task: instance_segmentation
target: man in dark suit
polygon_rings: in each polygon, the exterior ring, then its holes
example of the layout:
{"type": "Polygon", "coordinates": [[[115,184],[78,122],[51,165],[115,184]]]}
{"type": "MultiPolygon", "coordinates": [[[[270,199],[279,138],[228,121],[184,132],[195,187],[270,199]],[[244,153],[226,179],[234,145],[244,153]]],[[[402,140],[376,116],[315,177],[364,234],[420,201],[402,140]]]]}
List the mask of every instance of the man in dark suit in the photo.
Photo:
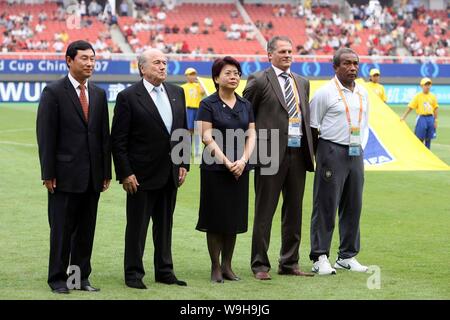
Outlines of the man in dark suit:
{"type": "Polygon", "coordinates": [[[272,159],[276,164],[278,171],[274,174],[264,174],[264,164],[258,160],[258,165],[255,170],[255,210],[252,242],[251,267],[256,279],[263,280],[271,280],[269,272],[271,267],[267,253],[269,246],[272,220],[278,204],[281,191],[283,195],[282,216],[282,241],[280,253],[278,273],[283,275],[312,276],[312,274],[300,271],[298,263],[301,232],[302,210],[302,202],[304,190],[306,171],[313,171],[313,139],[310,127],[309,102],[309,81],[302,77],[289,71],[292,63],[292,42],[288,37],[275,36],[268,43],[268,58],[272,65],[267,69],[249,76],[244,95],[253,105],[258,135],[258,148],[263,144],[268,144],[268,150],[275,149],[280,159],[272,159]],[[268,130],[268,138],[260,134],[262,129],[268,130]],[[271,136],[276,137],[274,130],[278,132],[278,139],[272,141],[271,136]]]}
{"type": "Polygon", "coordinates": [[[95,54],[93,47],[86,41],[76,41],[67,46],[66,61],[70,72],[67,76],[49,85],[43,91],[38,108],[36,128],[43,184],[48,189],[48,210],[50,229],[50,251],[48,283],[54,293],[69,293],[67,282],[68,276],[66,272],[69,265],[79,267],[80,275],[80,287],[76,288],[86,291],[99,291],[91,285],[88,279],[91,272],[91,258],[99,197],[101,192],[108,188],[111,180],[111,164],[109,122],[107,100],[105,91],[88,81],[94,70],[95,54]]]}
{"type": "Polygon", "coordinates": [[[167,72],[167,59],[161,51],[154,49],[149,49],[138,58],[138,68],[143,79],[119,93],[116,103],[112,127],[112,149],[117,178],[127,193],[127,222],[125,240],[125,255],[124,264],[126,285],[133,288],[147,289],[142,280],[145,274],[142,258],[143,258],[150,216],[153,221],[153,229],[155,281],[168,284],[186,285],[186,282],[177,279],[174,273],[171,250],[172,220],[176,200],[177,188],[183,184],[189,167],[190,144],[187,140],[185,153],[189,156],[183,161],[175,161],[171,153],[179,141],[172,141],[171,134],[178,129],[184,129],[189,140],[187,128],[184,93],[182,88],[165,82],[167,72]]]}

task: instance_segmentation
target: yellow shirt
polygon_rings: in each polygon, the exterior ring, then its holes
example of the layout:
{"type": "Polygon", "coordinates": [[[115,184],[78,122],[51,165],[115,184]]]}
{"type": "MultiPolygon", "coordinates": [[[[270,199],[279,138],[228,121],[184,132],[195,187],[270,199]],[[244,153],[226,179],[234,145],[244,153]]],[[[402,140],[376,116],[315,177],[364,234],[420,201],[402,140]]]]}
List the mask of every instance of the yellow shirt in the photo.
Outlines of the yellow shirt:
{"type": "Polygon", "coordinates": [[[199,108],[199,105],[202,98],[202,92],[201,87],[199,83],[186,83],[180,86],[184,89],[185,96],[186,102],[186,106],[192,108],[199,108]]]}
{"type": "Polygon", "coordinates": [[[422,115],[433,115],[436,108],[437,109],[438,108],[438,104],[437,99],[435,95],[431,93],[425,94],[422,91],[414,96],[413,100],[409,103],[408,107],[412,109],[415,109],[417,114],[422,115]]]}
{"type": "Polygon", "coordinates": [[[367,88],[368,87],[373,91],[385,102],[387,101],[387,96],[386,96],[384,87],[381,84],[372,82],[373,81],[369,81],[367,84],[367,88]]]}

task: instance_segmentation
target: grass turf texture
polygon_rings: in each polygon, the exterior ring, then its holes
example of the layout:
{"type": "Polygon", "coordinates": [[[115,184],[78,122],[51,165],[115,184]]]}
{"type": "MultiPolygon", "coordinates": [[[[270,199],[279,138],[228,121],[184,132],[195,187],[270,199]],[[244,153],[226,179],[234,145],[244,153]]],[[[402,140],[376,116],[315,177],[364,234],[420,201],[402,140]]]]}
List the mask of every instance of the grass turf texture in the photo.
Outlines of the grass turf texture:
{"type": "MultiPolygon", "coordinates": [[[[357,256],[363,264],[380,266],[381,274],[381,290],[369,290],[365,284],[370,275],[341,271],[337,275],[309,278],[276,275],[278,254],[280,246],[280,207],[274,217],[269,255],[272,265],[272,281],[256,281],[253,277],[249,265],[253,216],[253,184],[250,191],[249,232],[238,236],[233,262],[234,270],[243,281],[214,284],[209,282],[210,266],[204,233],[195,230],[198,212],[199,192],[199,171],[197,166],[193,167],[184,186],[179,190],[173,230],[173,254],[175,270],[178,277],[188,282],[188,287],[169,286],[155,283],[153,275],[153,247],[150,230],[144,259],[147,274],[144,280],[150,290],[135,290],[126,288],[123,281],[123,266],[125,215],[125,193],[115,181],[100,199],[92,265],[91,283],[103,289],[98,293],[73,292],[63,296],[52,294],[46,283],[49,241],[49,230],[47,216],[47,196],[41,183],[35,135],[36,104],[5,104],[0,105],[0,265],[0,299],[246,299],[450,299],[450,243],[449,239],[450,209],[448,198],[450,187],[450,172],[367,172],[361,226],[361,253],[357,256]]],[[[309,271],[312,265],[308,258],[313,174],[308,174],[305,195],[300,264],[303,270],[309,271]]],[[[432,149],[441,159],[450,165],[450,107],[441,106],[438,138],[432,142],[432,149]]],[[[334,262],[338,248],[338,230],[336,227],[329,261],[334,262]]],[[[404,110],[404,105],[393,109],[400,115],[404,110]]],[[[414,116],[410,115],[407,122],[413,128],[414,116]]]]}

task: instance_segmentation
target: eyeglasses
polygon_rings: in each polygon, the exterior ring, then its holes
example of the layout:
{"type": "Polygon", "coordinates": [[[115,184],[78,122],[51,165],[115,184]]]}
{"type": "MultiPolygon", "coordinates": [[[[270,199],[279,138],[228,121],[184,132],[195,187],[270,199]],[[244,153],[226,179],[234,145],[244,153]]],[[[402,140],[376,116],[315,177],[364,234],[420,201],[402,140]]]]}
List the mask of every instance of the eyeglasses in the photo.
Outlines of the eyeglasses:
{"type": "Polygon", "coordinates": [[[237,77],[241,77],[241,75],[242,73],[238,71],[226,71],[225,73],[224,71],[224,75],[227,77],[231,77],[232,76],[237,77]]]}

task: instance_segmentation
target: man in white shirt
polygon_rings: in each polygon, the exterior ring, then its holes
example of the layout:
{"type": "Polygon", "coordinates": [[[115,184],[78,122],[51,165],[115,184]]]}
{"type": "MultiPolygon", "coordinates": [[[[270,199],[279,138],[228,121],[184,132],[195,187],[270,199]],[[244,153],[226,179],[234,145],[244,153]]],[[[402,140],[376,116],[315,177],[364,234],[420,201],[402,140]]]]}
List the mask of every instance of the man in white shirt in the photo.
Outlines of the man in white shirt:
{"type": "Polygon", "coordinates": [[[366,272],[368,268],[360,264],[355,258],[360,249],[360,239],[359,224],[362,205],[362,198],[364,178],[364,171],[362,143],[368,135],[368,123],[369,103],[367,90],[355,82],[359,68],[359,57],[351,48],[341,48],[334,54],[333,63],[336,76],[317,91],[310,104],[311,128],[316,128],[319,132],[319,138],[316,149],[316,168],[314,184],[314,200],[311,225],[311,249],[310,258],[314,263],[312,270],[320,275],[337,273],[335,269],[347,269],[353,271],[366,272]],[[334,226],[336,210],[339,210],[339,223],[340,243],[338,257],[333,269],[328,260],[334,226]]]}

